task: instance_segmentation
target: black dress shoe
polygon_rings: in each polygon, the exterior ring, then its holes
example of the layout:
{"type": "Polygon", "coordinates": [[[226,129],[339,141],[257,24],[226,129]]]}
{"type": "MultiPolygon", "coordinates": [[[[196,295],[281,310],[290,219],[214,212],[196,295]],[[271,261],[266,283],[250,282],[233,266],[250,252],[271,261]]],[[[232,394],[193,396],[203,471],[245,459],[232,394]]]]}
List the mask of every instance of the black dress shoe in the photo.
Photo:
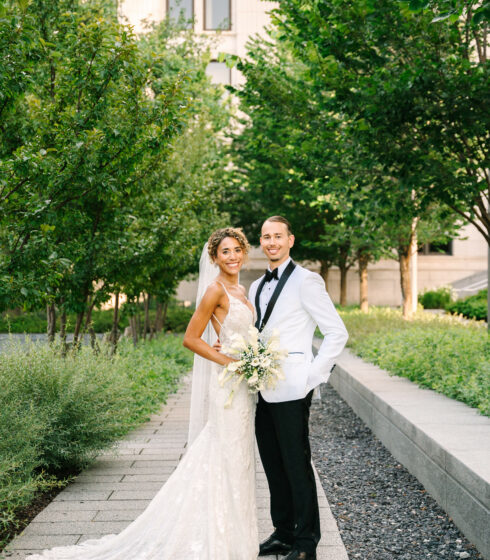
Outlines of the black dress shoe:
{"type": "Polygon", "coordinates": [[[282,560],[315,560],[317,559],[316,552],[310,553],[302,551],[293,550],[282,560]]]}
{"type": "Polygon", "coordinates": [[[291,551],[292,545],[286,543],[282,541],[272,535],[261,544],[260,546],[259,556],[264,556],[278,554],[286,554],[291,551]]]}

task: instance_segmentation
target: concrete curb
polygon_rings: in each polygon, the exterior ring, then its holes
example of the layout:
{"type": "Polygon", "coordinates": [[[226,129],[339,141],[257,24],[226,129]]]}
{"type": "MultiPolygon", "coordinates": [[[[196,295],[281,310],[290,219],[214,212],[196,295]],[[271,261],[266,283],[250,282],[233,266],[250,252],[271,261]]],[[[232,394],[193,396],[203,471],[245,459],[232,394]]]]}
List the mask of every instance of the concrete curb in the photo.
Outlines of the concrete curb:
{"type": "Polygon", "coordinates": [[[479,414],[477,410],[427,389],[422,389],[407,379],[390,375],[385,371],[362,360],[346,350],[339,359],[329,381],[342,397],[390,451],[424,486],[446,512],[451,516],[458,527],[486,558],[490,559],[490,419],[479,414]]]}

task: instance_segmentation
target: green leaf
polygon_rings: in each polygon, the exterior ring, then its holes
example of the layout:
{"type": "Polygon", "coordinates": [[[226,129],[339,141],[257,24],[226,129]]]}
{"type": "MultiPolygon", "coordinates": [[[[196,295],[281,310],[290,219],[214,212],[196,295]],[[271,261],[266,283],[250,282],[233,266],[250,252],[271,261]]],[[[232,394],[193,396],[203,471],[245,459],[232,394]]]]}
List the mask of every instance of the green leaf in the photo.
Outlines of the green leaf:
{"type": "Polygon", "coordinates": [[[25,13],[30,3],[30,0],[17,0],[17,2],[21,11],[25,13]]]}
{"type": "Polygon", "coordinates": [[[446,12],[437,16],[432,19],[432,23],[440,22],[449,18],[453,15],[453,12],[446,12]]]}

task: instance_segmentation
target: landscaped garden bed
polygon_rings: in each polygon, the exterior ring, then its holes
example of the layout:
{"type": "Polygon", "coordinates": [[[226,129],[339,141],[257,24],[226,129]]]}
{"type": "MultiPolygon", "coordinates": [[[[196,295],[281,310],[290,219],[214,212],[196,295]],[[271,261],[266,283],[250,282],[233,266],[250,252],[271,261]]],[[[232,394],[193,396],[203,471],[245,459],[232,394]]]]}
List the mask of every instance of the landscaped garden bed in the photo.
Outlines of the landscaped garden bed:
{"type": "Polygon", "coordinates": [[[167,335],[134,346],[128,341],[121,341],[116,355],[110,356],[110,348],[103,345],[100,352],[96,354],[87,346],[63,356],[61,347],[39,344],[14,345],[3,352],[0,364],[0,550],[10,539],[42,496],[65,484],[68,478],[78,472],[98,454],[157,411],[168,395],[176,390],[180,376],[191,367],[191,353],[182,348],[182,336],[167,335]]]}
{"type": "Polygon", "coordinates": [[[427,387],[478,409],[485,415],[490,416],[490,338],[484,323],[475,321],[461,322],[457,317],[432,315],[418,311],[411,322],[404,320],[400,311],[388,308],[372,308],[367,315],[355,308],[340,312],[350,335],[348,344],[355,353],[368,362],[373,363],[393,374],[406,377],[420,386],[427,387]]]}
{"type": "Polygon", "coordinates": [[[477,293],[455,301],[452,289],[446,285],[435,290],[431,290],[424,292],[419,295],[419,303],[426,309],[444,309],[452,314],[461,315],[466,318],[487,321],[487,305],[488,289],[481,290],[477,293]]]}

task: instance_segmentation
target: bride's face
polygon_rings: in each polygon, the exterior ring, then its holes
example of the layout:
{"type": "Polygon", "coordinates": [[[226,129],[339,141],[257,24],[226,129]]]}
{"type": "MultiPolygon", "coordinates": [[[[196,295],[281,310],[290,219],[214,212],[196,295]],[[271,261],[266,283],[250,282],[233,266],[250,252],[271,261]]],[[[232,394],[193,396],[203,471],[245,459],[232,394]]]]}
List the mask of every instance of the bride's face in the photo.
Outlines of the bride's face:
{"type": "Polygon", "coordinates": [[[238,274],[244,262],[244,252],[238,241],[236,239],[229,237],[225,237],[220,243],[217,249],[217,255],[215,258],[215,262],[224,273],[231,275],[238,274]]]}

